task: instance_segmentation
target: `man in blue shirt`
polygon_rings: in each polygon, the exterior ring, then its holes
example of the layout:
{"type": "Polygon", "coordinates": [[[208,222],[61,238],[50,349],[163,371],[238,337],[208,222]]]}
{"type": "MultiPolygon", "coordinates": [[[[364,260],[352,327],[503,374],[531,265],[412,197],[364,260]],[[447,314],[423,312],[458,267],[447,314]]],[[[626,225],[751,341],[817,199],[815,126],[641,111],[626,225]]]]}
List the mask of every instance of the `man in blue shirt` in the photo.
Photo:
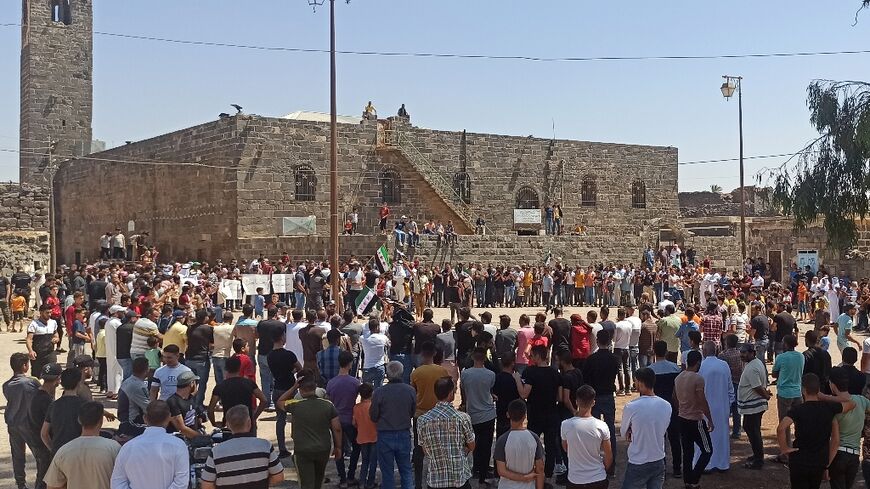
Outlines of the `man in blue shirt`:
{"type": "Polygon", "coordinates": [[[853,342],[859,348],[861,348],[861,342],[852,336],[851,332],[853,328],[853,318],[857,312],[857,307],[853,302],[846,305],[843,313],[839,315],[834,326],[837,337],[837,346],[841,351],[848,346],[849,341],[853,342]]]}
{"type": "Polygon", "coordinates": [[[316,361],[321,377],[321,381],[324,386],[334,377],[338,375],[340,366],[338,358],[341,351],[339,344],[342,334],[339,330],[333,329],[327,332],[326,337],[329,345],[327,348],[316,353],[316,361]]]}

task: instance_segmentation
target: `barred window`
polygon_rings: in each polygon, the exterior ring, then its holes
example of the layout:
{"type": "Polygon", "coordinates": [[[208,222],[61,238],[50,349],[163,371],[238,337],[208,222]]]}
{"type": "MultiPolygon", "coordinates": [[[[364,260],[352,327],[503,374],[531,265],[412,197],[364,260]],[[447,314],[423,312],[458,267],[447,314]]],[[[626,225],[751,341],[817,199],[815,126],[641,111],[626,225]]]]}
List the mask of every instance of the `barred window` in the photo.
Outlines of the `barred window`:
{"type": "Polygon", "coordinates": [[[381,188],[381,201],[390,204],[396,204],[400,203],[400,198],[401,194],[400,189],[400,182],[398,173],[393,170],[385,170],[380,173],[379,179],[381,188]]]}
{"type": "Polygon", "coordinates": [[[540,203],[537,191],[530,187],[524,187],[519,189],[516,196],[516,209],[540,209],[540,203]]]}
{"type": "Polygon", "coordinates": [[[632,182],[632,207],[640,209],[646,208],[646,187],[644,182],[638,181],[632,182]]]}
{"type": "Polygon", "coordinates": [[[313,169],[309,166],[298,166],[295,171],[295,201],[314,201],[317,184],[317,178],[313,169]]]}
{"type": "Polygon", "coordinates": [[[459,172],[454,175],[453,184],[455,196],[460,200],[466,204],[470,204],[471,200],[470,196],[471,184],[469,175],[465,172],[459,172]]]}
{"type": "Polygon", "coordinates": [[[590,177],[585,177],[581,184],[581,206],[588,207],[593,207],[597,205],[597,184],[594,178],[590,177]]]}

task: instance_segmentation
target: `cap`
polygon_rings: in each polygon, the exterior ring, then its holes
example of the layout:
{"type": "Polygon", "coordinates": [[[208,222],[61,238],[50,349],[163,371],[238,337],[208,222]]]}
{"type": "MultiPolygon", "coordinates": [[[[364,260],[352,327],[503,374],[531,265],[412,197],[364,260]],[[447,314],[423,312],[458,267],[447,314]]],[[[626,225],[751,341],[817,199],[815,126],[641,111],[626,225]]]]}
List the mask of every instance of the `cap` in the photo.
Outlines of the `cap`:
{"type": "Polygon", "coordinates": [[[74,360],[74,365],[77,367],[94,367],[94,361],[92,357],[88,355],[77,355],[74,360]]]}
{"type": "Polygon", "coordinates": [[[185,317],[186,313],[182,310],[178,309],[179,310],[174,310],[172,314],[173,318],[178,319],[185,317]]]}
{"type": "Polygon", "coordinates": [[[755,346],[754,344],[746,343],[740,348],[740,352],[755,352],[755,346]]]}
{"type": "Polygon", "coordinates": [[[108,309],[109,313],[113,314],[126,311],[126,310],[127,309],[122,306],[118,305],[113,305],[108,309]]]}
{"type": "Polygon", "coordinates": [[[50,363],[45,365],[44,365],[41,371],[41,377],[44,379],[48,378],[52,379],[60,377],[61,373],[63,372],[63,368],[60,364],[56,363],[50,363]]]}
{"type": "Polygon", "coordinates": [[[278,302],[276,305],[277,308],[286,308],[288,307],[286,303],[284,302],[278,302]]]}
{"type": "Polygon", "coordinates": [[[198,380],[201,379],[191,371],[185,371],[178,375],[176,379],[176,387],[185,387],[198,380]]]}
{"type": "Polygon", "coordinates": [[[140,317],[139,313],[133,310],[127,310],[125,317],[129,319],[135,317],[140,317]]]}

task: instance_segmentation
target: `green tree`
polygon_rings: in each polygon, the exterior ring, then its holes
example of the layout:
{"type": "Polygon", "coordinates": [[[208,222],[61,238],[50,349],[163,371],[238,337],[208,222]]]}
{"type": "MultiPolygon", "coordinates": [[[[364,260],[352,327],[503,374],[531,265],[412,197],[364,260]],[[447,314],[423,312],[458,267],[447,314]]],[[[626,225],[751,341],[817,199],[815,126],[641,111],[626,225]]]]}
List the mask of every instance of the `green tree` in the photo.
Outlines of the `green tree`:
{"type": "Polygon", "coordinates": [[[856,239],[855,219],[866,217],[870,208],[870,170],[867,163],[870,156],[870,83],[855,81],[840,82],[820,80],[809,85],[807,102],[810,112],[810,122],[821,135],[797,153],[797,164],[789,169],[788,162],[773,172],[774,188],[772,199],[774,204],[781,206],[783,211],[794,218],[795,229],[800,230],[821,219],[826,230],[829,244],[842,249],[854,244],[856,239]]]}

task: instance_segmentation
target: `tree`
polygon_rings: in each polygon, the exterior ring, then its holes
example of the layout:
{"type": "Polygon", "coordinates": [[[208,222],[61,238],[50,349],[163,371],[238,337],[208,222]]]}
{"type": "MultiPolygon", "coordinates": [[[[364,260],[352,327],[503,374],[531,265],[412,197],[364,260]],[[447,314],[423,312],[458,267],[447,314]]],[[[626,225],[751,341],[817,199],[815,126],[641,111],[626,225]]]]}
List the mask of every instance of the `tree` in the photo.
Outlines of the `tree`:
{"type": "Polygon", "coordinates": [[[711,192],[716,193],[722,193],[722,187],[714,184],[715,185],[711,185],[710,190],[711,192]]]}
{"type": "Polygon", "coordinates": [[[794,218],[795,229],[800,230],[822,218],[830,245],[842,249],[853,245],[856,240],[856,218],[865,218],[870,210],[870,174],[868,166],[870,155],[870,83],[855,81],[838,82],[818,79],[808,87],[807,103],[810,110],[810,122],[821,135],[796,154],[798,164],[791,168],[787,167],[788,161],[773,172],[774,188],[772,197],[773,203],[781,206],[783,211],[794,218]]]}

